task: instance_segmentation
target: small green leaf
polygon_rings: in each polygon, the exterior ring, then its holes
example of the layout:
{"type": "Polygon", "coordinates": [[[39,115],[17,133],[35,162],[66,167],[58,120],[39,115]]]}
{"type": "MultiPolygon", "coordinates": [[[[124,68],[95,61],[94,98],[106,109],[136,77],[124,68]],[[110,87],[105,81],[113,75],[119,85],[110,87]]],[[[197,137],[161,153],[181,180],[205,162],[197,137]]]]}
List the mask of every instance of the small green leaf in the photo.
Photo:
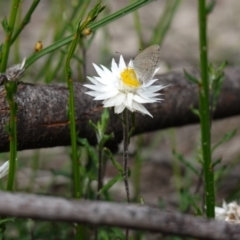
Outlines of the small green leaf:
{"type": "Polygon", "coordinates": [[[221,140],[216,143],[212,148],[212,153],[222,144],[230,140],[234,137],[237,132],[237,129],[235,129],[229,132],[225,133],[221,140]]]}
{"type": "Polygon", "coordinates": [[[213,162],[212,167],[213,168],[219,164],[221,163],[222,159],[223,158],[219,158],[213,162]]]}
{"type": "Polygon", "coordinates": [[[101,116],[101,127],[102,125],[103,132],[105,132],[108,125],[109,117],[109,112],[107,108],[105,108],[101,116]]]}
{"type": "Polygon", "coordinates": [[[113,139],[114,138],[114,134],[112,133],[109,135],[104,135],[101,140],[99,144],[99,147],[102,148],[103,148],[106,142],[108,142],[108,141],[113,139]]]}
{"type": "Polygon", "coordinates": [[[121,165],[115,160],[110,150],[106,148],[104,148],[104,152],[107,154],[111,161],[118,171],[122,174],[123,173],[123,169],[121,165]]]}
{"type": "Polygon", "coordinates": [[[86,149],[88,153],[88,155],[92,158],[96,165],[98,164],[98,157],[93,147],[91,146],[90,145],[87,139],[83,138],[78,138],[78,142],[83,145],[86,149]]]}
{"type": "Polygon", "coordinates": [[[102,193],[107,191],[116,183],[121,180],[122,180],[122,175],[120,172],[119,174],[114,177],[114,178],[107,182],[107,184],[105,184],[101,190],[100,190],[98,194],[102,194],[102,193]]]}
{"type": "Polygon", "coordinates": [[[200,118],[200,114],[199,109],[198,109],[191,107],[190,109],[192,112],[194,114],[200,118]]]}
{"type": "Polygon", "coordinates": [[[140,204],[144,205],[145,203],[145,202],[143,197],[140,197],[139,202],[140,200],[140,204]]]}
{"type": "Polygon", "coordinates": [[[187,160],[185,159],[183,155],[177,152],[173,149],[172,152],[175,157],[181,162],[189,169],[193,172],[198,176],[200,176],[200,174],[198,170],[187,160]]]}
{"type": "Polygon", "coordinates": [[[211,13],[213,10],[216,4],[216,0],[213,0],[210,2],[209,3],[206,7],[206,13],[207,15],[211,13]]]}
{"type": "Polygon", "coordinates": [[[189,73],[185,70],[184,69],[184,74],[187,80],[193,83],[198,84],[200,83],[199,79],[198,79],[189,73]]]}
{"type": "Polygon", "coordinates": [[[98,129],[97,125],[92,122],[92,120],[89,120],[89,122],[90,128],[91,126],[94,131],[98,131],[98,129]]]}
{"type": "Polygon", "coordinates": [[[9,135],[11,132],[11,130],[9,122],[8,124],[7,122],[5,126],[5,130],[9,135]]]}
{"type": "Polygon", "coordinates": [[[219,66],[218,71],[220,71],[224,70],[227,65],[228,65],[228,61],[225,61],[219,66]]]}
{"type": "Polygon", "coordinates": [[[226,176],[226,170],[229,168],[225,165],[222,166],[214,172],[214,179],[216,183],[217,181],[225,179],[224,177],[226,176]]]}
{"type": "Polygon", "coordinates": [[[4,19],[2,21],[2,26],[4,30],[4,31],[8,36],[11,32],[11,29],[9,27],[8,22],[6,17],[4,17],[4,19]]]}
{"type": "Polygon", "coordinates": [[[0,219],[0,225],[3,224],[11,222],[14,222],[16,218],[14,217],[7,217],[9,218],[0,219]]]}

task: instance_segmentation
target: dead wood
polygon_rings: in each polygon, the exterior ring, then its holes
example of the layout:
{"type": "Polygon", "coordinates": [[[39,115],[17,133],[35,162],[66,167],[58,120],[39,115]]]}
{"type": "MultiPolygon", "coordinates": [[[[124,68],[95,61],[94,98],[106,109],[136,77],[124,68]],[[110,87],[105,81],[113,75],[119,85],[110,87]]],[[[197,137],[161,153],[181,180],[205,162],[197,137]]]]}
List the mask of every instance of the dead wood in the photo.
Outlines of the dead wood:
{"type": "MultiPolygon", "coordinates": [[[[18,150],[70,145],[69,125],[68,116],[68,90],[66,86],[61,84],[49,85],[30,84],[20,82],[17,89],[16,100],[18,104],[17,124],[18,138],[18,150]]],[[[158,82],[169,86],[162,92],[164,101],[160,103],[149,104],[146,106],[153,116],[153,118],[136,113],[136,128],[134,134],[138,134],[161,129],[196,123],[200,120],[191,112],[191,107],[197,108],[198,104],[198,93],[197,86],[187,81],[182,72],[173,72],[167,74],[158,76],[159,80],[158,82]]],[[[96,144],[96,139],[93,130],[89,127],[88,123],[90,119],[95,122],[98,120],[103,110],[101,102],[95,101],[83,92],[87,90],[79,83],[75,83],[76,119],[78,133],[80,137],[88,139],[91,144],[96,144]]],[[[214,116],[215,119],[224,118],[240,114],[240,69],[231,67],[225,70],[225,78],[222,90],[214,116]]],[[[9,140],[5,127],[9,118],[9,108],[5,98],[5,91],[3,86],[0,86],[0,152],[9,151],[9,140]]],[[[112,150],[116,149],[117,145],[122,139],[122,131],[121,124],[118,118],[111,113],[110,122],[108,132],[114,132],[116,138],[108,145],[112,150]]]]}
{"type": "Polygon", "coordinates": [[[219,240],[238,240],[240,235],[240,226],[218,221],[205,219],[205,218],[192,216],[174,212],[164,211],[157,208],[141,205],[104,202],[100,201],[74,200],[69,200],[62,198],[41,196],[32,194],[27,194],[0,192],[0,216],[9,216],[37,219],[51,221],[60,221],[85,223],[103,226],[115,226],[132,229],[137,229],[181,236],[193,237],[198,239],[219,240]]]}

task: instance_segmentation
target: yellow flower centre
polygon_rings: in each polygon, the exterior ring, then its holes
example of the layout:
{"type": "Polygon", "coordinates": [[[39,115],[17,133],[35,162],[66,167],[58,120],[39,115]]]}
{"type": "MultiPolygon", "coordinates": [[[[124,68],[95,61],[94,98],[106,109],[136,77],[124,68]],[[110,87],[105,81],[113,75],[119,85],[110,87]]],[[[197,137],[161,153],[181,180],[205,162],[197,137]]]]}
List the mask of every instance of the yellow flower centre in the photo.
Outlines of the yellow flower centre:
{"type": "Polygon", "coordinates": [[[120,75],[121,75],[121,78],[124,84],[130,87],[136,88],[140,86],[142,84],[138,81],[137,76],[134,70],[135,69],[130,68],[127,68],[123,70],[120,75]]]}

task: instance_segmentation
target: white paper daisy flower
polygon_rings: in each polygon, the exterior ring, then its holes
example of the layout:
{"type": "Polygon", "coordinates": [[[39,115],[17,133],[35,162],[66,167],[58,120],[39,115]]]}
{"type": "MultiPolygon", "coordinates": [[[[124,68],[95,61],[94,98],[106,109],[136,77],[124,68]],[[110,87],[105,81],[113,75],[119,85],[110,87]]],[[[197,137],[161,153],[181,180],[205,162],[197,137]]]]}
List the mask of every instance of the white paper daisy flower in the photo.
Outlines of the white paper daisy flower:
{"type": "Polygon", "coordinates": [[[102,100],[103,105],[105,108],[114,107],[115,113],[119,114],[126,108],[133,112],[139,112],[143,114],[147,114],[152,117],[148,110],[142,105],[146,103],[160,102],[162,99],[158,97],[161,95],[158,91],[166,87],[162,85],[152,85],[159,79],[152,79],[155,74],[158,70],[159,60],[159,45],[154,45],[141,52],[133,61],[131,60],[127,66],[122,56],[120,56],[119,64],[116,63],[114,59],[112,61],[111,70],[101,65],[100,67],[93,63],[94,67],[99,76],[93,77],[88,77],[92,84],[85,84],[84,86],[92,90],[85,93],[94,97],[94,100],[102,100]]]}
{"type": "Polygon", "coordinates": [[[215,218],[217,219],[226,221],[230,223],[234,223],[239,224],[240,222],[240,205],[235,201],[229,203],[227,204],[224,200],[223,203],[222,208],[220,207],[215,207],[215,218]]]}

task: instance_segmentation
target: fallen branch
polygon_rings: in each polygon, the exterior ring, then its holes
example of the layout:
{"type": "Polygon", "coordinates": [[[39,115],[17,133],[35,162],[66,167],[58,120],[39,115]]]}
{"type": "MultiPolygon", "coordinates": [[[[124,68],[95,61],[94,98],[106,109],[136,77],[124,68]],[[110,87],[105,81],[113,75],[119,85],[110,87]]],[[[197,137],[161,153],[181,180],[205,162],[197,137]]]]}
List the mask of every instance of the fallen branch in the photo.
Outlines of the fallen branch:
{"type": "MultiPolygon", "coordinates": [[[[68,113],[68,91],[66,86],[58,84],[54,85],[43,85],[20,83],[18,89],[16,96],[16,100],[18,104],[17,126],[18,136],[18,150],[70,145],[68,113]]],[[[148,104],[147,107],[153,116],[153,119],[148,116],[137,114],[136,119],[136,128],[134,134],[142,133],[170,127],[175,127],[198,122],[198,119],[189,108],[198,106],[198,95],[197,86],[192,84],[187,81],[182,73],[169,73],[169,74],[158,76],[160,82],[169,86],[163,92],[164,101],[161,103],[148,104]]],[[[80,137],[88,139],[91,144],[96,144],[96,138],[94,133],[88,124],[90,119],[96,122],[99,118],[103,110],[101,102],[94,101],[84,93],[87,90],[79,83],[75,83],[76,116],[77,130],[80,137]]],[[[224,118],[240,114],[240,68],[228,68],[225,72],[225,78],[222,90],[214,116],[215,119],[224,118]]],[[[0,90],[0,152],[9,151],[9,140],[5,127],[8,121],[9,115],[9,108],[5,98],[5,90],[1,85],[0,90]]],[[[115,139],[110,143],[109,147],[113,150],[122,139],[122,135],[121,124],[117,117],[112,113],[108,131],[115,133],[115,139]]]]}
{"type": "Polygon", "coordinates": [[[240,235],[240,225],[232,225],[225,222],[216,221],[184,214],[164,211],[157,208],[133,204],[126,204],[105,202],[87,201],[81,200],[77,201],[54,197],[48,197],[30,194],[25,194],[0,192],[0,216],[10,216],[37,219],[51,221],[60,221],[84,223],[108,226],[117,226],[122,228],[137,229],[181,236],[193,237],[198,239],[219,240],[238,240],[240,235]]]}

